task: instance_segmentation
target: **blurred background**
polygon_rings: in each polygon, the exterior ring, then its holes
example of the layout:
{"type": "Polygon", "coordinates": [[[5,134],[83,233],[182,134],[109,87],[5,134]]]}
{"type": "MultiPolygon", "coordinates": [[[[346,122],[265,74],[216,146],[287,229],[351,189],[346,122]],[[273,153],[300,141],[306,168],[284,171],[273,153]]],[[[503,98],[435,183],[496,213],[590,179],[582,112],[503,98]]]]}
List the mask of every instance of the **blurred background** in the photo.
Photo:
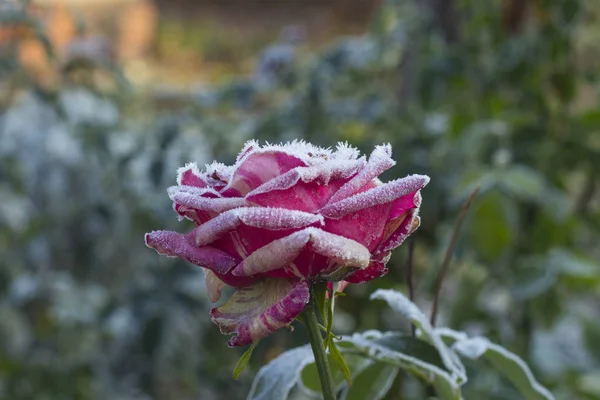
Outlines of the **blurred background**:
{"type": "MultiPolygon", "coordinates": [[[[477,184],[482,187],[464,225],[453,262],[443,288],[439,324],[487,336],[527,359],[539,380],[561,399],[600,399],[600,2],[596,0],[201,0],[0,0],[0,398],[14,400],[136,399],[171,400],[243,399],[258,368],[287,349],[307,342],[304,330],[280,332],[261,342],[248,368],[236,383],[230,374],[243,349],[231,349],[208,317],[209,304],[200,270],[179,260],[163,258],[144,246],[143,233],[155,229],[189,230],[187,223],[178,223],[165,190],[175,182],[175,170],[187,162],[233,161],[246,139],[277,142],[301,138],[328,147],[345,140],[368,153],[376,143],[391,142],[398,165],[384,175],[387,180],[417,172],[433,178],[423,193],[422,226],[414,236],[416,303],[430,311],[435,279],[461,205],[477,184]]],[[[394,252],[387,277],[351,289],[338,303],[334,332],[343,334],[370,329],[408,329],[397,315],[367,297],[378,286],[406,291],[407,245],[394,252]]],[[[467,399],[519,399],[513,388],[490,369],[471,370],[464,394],[467,399]]],[[[398,375],[388,399],[424,399],[424,388],[407,375],[398,375]]]]}

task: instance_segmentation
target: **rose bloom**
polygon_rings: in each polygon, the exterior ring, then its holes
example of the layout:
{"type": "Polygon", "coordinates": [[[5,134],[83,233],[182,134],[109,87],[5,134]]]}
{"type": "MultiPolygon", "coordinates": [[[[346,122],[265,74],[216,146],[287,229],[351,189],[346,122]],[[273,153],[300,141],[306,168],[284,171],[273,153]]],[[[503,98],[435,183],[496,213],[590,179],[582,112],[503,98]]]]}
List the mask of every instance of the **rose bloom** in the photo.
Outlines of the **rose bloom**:
{"type": "Polygon", "coordinates": [[[235,333],[229,342],[229,346],[242,346],[255,341],[292,322],[304,309],[309,299],[309,284],[318,281],[362,283],[384,275],[391,250],[399,246],[419,225],[418,211],[421,201],[420,190],[430,181],[426,175],[414,175],[384,183],[377,178],[381,173],[394,165],[390,145],[377,146],[366,161],[355,148],[340,143],[334,151],[296,141],[282,145],[267,145],[262,147],[253,140],[245,145],[233,166],[214,163],[201,172],[194,163],[178,170],[177,185],[167,190],[180,217],[195,222],[196,228],[187,234],[168,231],[156,231],[146,234],[146,244],[164,255],[181,258],[204,268],[206,284],[211,301],[217,302],[226,286],[236,288],[232,297],[221,306],[211,310],[211,317],[224,333],[235,333]]]}

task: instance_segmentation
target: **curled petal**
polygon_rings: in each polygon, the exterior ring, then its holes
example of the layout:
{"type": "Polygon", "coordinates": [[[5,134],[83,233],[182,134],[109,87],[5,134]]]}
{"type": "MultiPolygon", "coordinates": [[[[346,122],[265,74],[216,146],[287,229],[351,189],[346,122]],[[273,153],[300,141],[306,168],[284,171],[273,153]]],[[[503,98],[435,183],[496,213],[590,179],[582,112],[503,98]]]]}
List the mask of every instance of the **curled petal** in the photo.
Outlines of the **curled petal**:
{"type": "Polygon", "coordinates": [[[313,211],[317,210],[327,203],[332,195],[352,176],[357,172],[364,163],[363,159],[357,160],[334,160],[328,163],[314,165],[307,167],[299,167],[291,170],[265,183],[247,194],[246,199],[250,202],[264,206],[280,207],[305,211],[313,211]]]}
{"type": "Polygon", "coordinates": [[[221,297],[222,290],[229,286],[225,283],[220,279],[219,279],[217,275],[210,270],[204,269],[205,282],[209,298],[213,303],[217,302],[221,297]]]}
{"type": "Polygon", "coordinates": [[[243,195],[260,186],[264,183],[272,179],[285,173],[294,168],[307,165],[301,159],[282,151],[249,151],[236,165],[230,181],[226,189],[234,189],[243,195]]]}
{"type": "Polygon", "coordinates": [[[377,146],[370,156],[368,162],[362,170],[351,180],[343,186],[331,197],[330,202],[334,203],[354,195],[376,178],[383,172],[395,165],[395,161],[391,157],[392,150],[390,145],[389,144],[382,146],[377,146]]]}
{"type": "Polygon", "coordinates": [[[418,209],[414,208],[408,212],[406,216],[402,217],[402,221],[398,228],[391,234],[387,240],[383,241],[374,253],[377,258],[381,258],[382,253],[384,255],[393,249],[401,245],[405,240],[411,234],[420,226],[420,219],[418,216],[418,209]]]}
{"type": "Polygon", "coordinates": [[[323,223],[323,216],[304,212],[279,208],[251,207],[244,207],[231,210],[223,213],[211,220],[200,226],[196,230],[196,244],[200,246],[211,243],[220,238],[224,234],[234,229],[241,224],[253,227],[271,230],[293,229],[302,228],[317,223],[323,223]]]}
{"type": "Polygon", "coordinates": [[[159,254],[171,257],[179,257],[193,264],[207,268],[221,275],[227,274],[240,260],[218,249],[206,246],[204,247],[196,247],[192,236],[170,231],[153,231],[145,235],[145,241],[147,246],[155,249],[159,254]]]}
{"type": "Polygon", "coordinates": [[[226,197],[218,197],[213,194],[214,190],[205,190],[187,186],[176,186],[169,188],[168,193],[171,199],[174,203],[185,207],[191,209],[210,212],[219,213],[235,208],[244,206],[247,202],[242,198],[236,197],[232,198],[226,197]]]}
{"type": "MultiPolygon", "coordinates": [[[[263,273],[286,267],[293,266],[293,262],[307,245],[310,245],[311,251],[328,258],[331,265],[335,264],[348,267],[363,268],[367,266],[369,262],[370,254],[368,249],[356,241],[324,231],[318,228],[310,227],[285,237],[271,242],[251,254],[232,271],[233,275],[245,277],[263,273]]],[[[318,265],[319,270],[312,271],[312,265],[307,266],[300,266],[303,271],[297,271],[298,276],[308,276],[319,272],[328,266],[318,265]]]]}
{"type": "Polygon", "coordinates": [[[179,168],[177,172],[177,181],[178,185],[182,185],[203,188],[210,186],[207,181],[203,175],[199,170],[196,163],[190,163],[185,165],[185,167],[179,168]]]}
{"type": "Polygon", "coordinates": [[[320,210],[321,214],[328,218],[337,219],[354,212],[378,205],[388,203],[403,197],[407,196],[406,200],[409,204],[413,202],[412,208],[414,205],[413,196],[409,196],[422,188],[429,182],[429,177],[422,175],[411,175],[404,178],[398,179],[375,187],[371,189],[333,203],[328,204],[320,210]]]}
{"type": "Polygon", "coordinates": [[[285,279],[265,279],[243,288],[239,288],[224,305],[211,310],[211,318],[219,327],[222,333],[227,334],[232,333],[237,334],[228,341],[229,346],[244,346],[269,335],[273,332],[289,324],[302,312],[309,300],[309,293],[308,284],[304,281],[292,281],[285,279]]]}
{"type": "Polygon", "coordinates": [[[364,283],[377,278],[383,276],[387,274],[388,270],[384,262],[375,260],[372,260],[366,268],[357,271],[353,274],[345,278],[345,282],[346,281],[353,284],[357,284],[364,283]]]}

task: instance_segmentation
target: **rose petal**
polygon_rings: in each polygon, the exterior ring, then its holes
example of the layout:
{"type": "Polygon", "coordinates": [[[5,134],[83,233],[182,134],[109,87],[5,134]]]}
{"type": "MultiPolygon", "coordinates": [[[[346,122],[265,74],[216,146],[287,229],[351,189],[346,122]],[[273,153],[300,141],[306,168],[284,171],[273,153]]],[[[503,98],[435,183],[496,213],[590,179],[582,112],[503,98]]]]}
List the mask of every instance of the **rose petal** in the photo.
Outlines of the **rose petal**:
{"type": "Polygon", "coordinates": [[[348,214],[338,219],[326,219],[324,230],[357,241],[372,251],[380,245],[384,233],[384,229],[388,220],[391,203],[376,205],[372,207],[353,213],[348,214]]]}
{"type": "Polygon", "coordinates": [[[277,330],[288,325],[302,312],[309,300],[309,293],[308,284],[304,281],[293,281],[282,279],[264,279],[250,286],[238,289],[234,294],[223,306],[212,309],[210,314],[212,319],[219,327],[222,333],[227,334],[232,333],[237,334],[228,341],[229,346],[243,346],[265,337],[277,330]]]}
{"type": "Polygon", "coordinates": [[[376,178],[383,172],[395,165],[395,161],[391,157],[392,152],[391,145],[387,144],[382,146],[377,146],[371,154],[367,163],[363,169],[351,180],[344,185],[338,192],[334,194],[330,200],[331,203],[334,203],[354,195],[376,178]]]}
{"type": "MultiPolygon", "coordinates": [[[[413,175],[398,179],[375,187],[369,190],[341,200],[337,202],[328,204],[320,210],[321,214],[328,218],[338,219],[348,214],[381,204],[391,202],[400,198],[411,194],[424,187],[429,181],[429,177],[422,175],[413,175]]],[[[413,201],[412,195],[407,201],[413,201]]]]}
{"type": "Polygon", "coordinates": [[[304,212],[279,208],[251,207],[245,207],[231,210],[223,213],[199,227],[195,229],[196,237],[196,244],[200,246],[211,243],[223,236],[227,232],[233,230],[241,224],[253,227],[269,230],[296,229],[305,227],[317,223],[323,224],[323,216],[304,212]]]}
{"type": "Polygon", "coordinates": [[[191,209],[216,213],[220,213],[231,209],[244,206],[246,203],[245,199],[241,198],[215,197],[216,196],[207,197],[209,193],[213,194],[214,190],[206,189],[201,189],[190,186],[175,186],[168,189],[169,196],[174,203],[191,209]]]}
{"type": "Polygon", "coordinates": [[[206,180],[202,175],[198,168],[196,163],[188,163],[183,167],[178,169],[177,174],[177,181],[178,185],[192,186],[195,187],[204,188],[210,186],[206,180]]]}
{"type": "Polygon", "coordinates": [[[317,210],[326,204],[332,195],[354,175],[364,163],[363,159],[358,160],[337,160],[308,167],[299,167],[291,170],[284,174],[269,181],[247,194],[246,199],[250,202],[264,206],[280,207],[311,212],[317,210]]]}
{"type": "Polygon", "coordinates": [[[322,272],[331,265],[348,266],[363,268],[368,265],[370,254],[367,248],[355,241],[344,237],[326,232],[318,228],[309,227],[278,240],[273,241],[252,253],[231,272],[235,276],[250,276],[286,267],[294,274],[304,277],[322,272]],[[307,245],[310,245],[311,252],[327,257],[330,265],[319,265],[317,270],[313,270],[314,265],[293,265],[293,262],[307,245]]]}
{"type": "Polygon", "coordinates": [[[380,258],[382,254],[386,254],[393,249],[401,245],[405,240],[411,234],[420,226],[420,218],[417,216],[418,212],[418,207],[409,211],[407,215],[403,220],[401,224],[391,235],[388,239],[382,242],[379,247],[375,250],[374,255],[378,258],[380,258]]]}
{"type": "Polygon", "coordinates": [[[147,246],[155,249],[159,254],[171,257],[179,257],[193,264],[210,269],[221,274],[226,274],[231,268],[237,264],[238,260],[223,251],[208,246],[202,247],[196,247],[191,240],[191,236],[169,231],[154,231],[146,234],[145,239],[147,246]]]}
{"type": "Polygon", "coordinates": [[[217,277],[217,275],[210,270],[204,269],[205,282],[210,301],[214,303],[218,301],[221,297],[222,290],[229,286],[222,281],[222,280],[217,277]]]}
{"type": "Polygon", "coordinates": [[[388,270],[384,262],[374,260],[369,263],[369,265],[365,268],[357,271],[353,274],[345,278],[345,282],[346,281],[353,284],[357,284],[364,283],[377,278],[383,276],[387,274],[388,270]]]}
{"type": "Polygon", "coordinates": [[[294,168],[307,165],[301,159],[281,151],[250,151],[236,164],[234,173],[232,175],[231,180],[225,190],[232,188],[236,190],[243,195],[260,186],[264,183],[276,177],[281,175],[294,168]]]}

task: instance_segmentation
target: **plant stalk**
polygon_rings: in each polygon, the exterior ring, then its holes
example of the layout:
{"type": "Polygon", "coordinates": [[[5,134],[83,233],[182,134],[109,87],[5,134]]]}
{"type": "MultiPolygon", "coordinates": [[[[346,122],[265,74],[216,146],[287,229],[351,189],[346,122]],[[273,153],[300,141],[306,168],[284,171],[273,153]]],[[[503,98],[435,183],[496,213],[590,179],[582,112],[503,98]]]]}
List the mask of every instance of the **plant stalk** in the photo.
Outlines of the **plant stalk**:
{"type": "Polygon", "coordinates": [[[336,400],[333,381],[329,364],[322,338],[317,317],[317,311],[315,302],[313,297],[311,295],[311,301],[304,313],[304,321],[308,331],[309,339],[314,356],[319,376],[324,400],[336,400]]]}

